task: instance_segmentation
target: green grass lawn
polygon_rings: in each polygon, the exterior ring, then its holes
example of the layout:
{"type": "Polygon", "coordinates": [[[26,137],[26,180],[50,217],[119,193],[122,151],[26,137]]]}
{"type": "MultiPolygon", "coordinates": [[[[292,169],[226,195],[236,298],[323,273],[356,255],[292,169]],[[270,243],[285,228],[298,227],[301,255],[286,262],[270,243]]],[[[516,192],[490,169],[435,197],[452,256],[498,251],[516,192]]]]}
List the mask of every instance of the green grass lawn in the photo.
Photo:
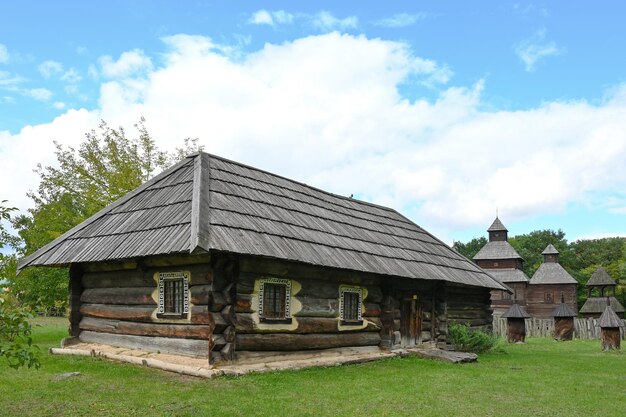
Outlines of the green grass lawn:
{"type": "Polygon", "coordinates": [[[598,341],[555,342],[549,339],[533,338],[524,345],[505,346],[505,352],[480,355],[479,363],[456,365],[414,358],[396,358],[367,364],[259,374],[204,380],[131,365],[84,357],[54,356],[46,354],[49,347],[57,345],[66,332],[66,319],[39,319],[35,339],[42,350],[42,366],[40,370],[16,370],[0,365],[0,416],[65,416],[135,415],[218,416],[397,416],[407,415],[434,416],[626,416],[626,354],[618,352],[602,353],[598,341]],[[82,375],[58,380],[59,374],[78,371],[82,375]]]}

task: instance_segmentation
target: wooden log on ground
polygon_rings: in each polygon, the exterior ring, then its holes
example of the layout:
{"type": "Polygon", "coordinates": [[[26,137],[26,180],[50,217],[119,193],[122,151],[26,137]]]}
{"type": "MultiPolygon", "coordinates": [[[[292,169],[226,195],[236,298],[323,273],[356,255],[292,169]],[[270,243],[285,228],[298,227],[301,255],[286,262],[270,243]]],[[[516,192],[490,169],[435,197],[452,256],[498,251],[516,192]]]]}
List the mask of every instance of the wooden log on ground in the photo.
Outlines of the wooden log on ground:
{"type": "Polygon", "coordinates": [[[155,291],[156,287],[130,287],[126,288],[96,288],[86,289],[82,292],[81,299],[81,303],[104,304],[133,305],[156,305],[156,301],[152,297],[153,292],[155,291]]]}
{"type": "Polygon", "coordinates": [[[172,324],[152,323],[144,323],[114,320],[89,317],[84,317],[80,323],[80,329],[107,333],[136,335],[143,336],[152,336],[182,338],[203,339],[208,340],[212,332],[211,325],[172,324]]]}
{"type": "Polygon", "coordinates": [[[285,351],[315,349],[323,349],[352,346],[374,346],[380,343],[380,335],[376,332],[361,332],[359,333],[316,334],[237,334],[236,341],[237,349],[243,350],[266,351],[285,351]]]}
{"type": "Polygon", "coordinates": [[[297,317],[301,316],[304,317],[330,317],[328,318],[338,317],[339,309],[339,302],[337,298],[331,299],[327,299],[304,297],[297,297],[302,305],[302,309],[293,315],[297,317]]]}
{"type": "Polygon", "coordinates": [[[143,305],[134,305],[130,306],[124,305],[96,304],[82,304],[80,308],[81,313],[85,316],[100,318],[111,319],[146,322],[154,321],[153,320],[152,316],[157,306],[143,305]]]}
{"type": "Polygon", "coordinates": [[[198,357],[208,357],[208,344],[206,340],[154,337],[131,335],[125,335],[87,331],[82,331],[79,338],[83,343],[95,343],[134,349],[140,349],[150,351],[161,352],[198,357]]]}
{"type": "MultiPolygon", "coordinates": [[[[339,320],[335,318],[309,317],[303,317],[293,318],[298,325],[296,329],[258,328],[253,314],[245,313],[237,313],[237,319],[236,330],[238,334],[261,333],[293,333],[298,334],[321,333],[332,333],[339,332],[339,320]]],[[[342,328],[341,333],[346,332],[377,332],[381,330],[382,324],[380,318],[369,318],[364,320],[368,325],[364,328],[355,325],[353,329],[346,326],[342,328]]]]}

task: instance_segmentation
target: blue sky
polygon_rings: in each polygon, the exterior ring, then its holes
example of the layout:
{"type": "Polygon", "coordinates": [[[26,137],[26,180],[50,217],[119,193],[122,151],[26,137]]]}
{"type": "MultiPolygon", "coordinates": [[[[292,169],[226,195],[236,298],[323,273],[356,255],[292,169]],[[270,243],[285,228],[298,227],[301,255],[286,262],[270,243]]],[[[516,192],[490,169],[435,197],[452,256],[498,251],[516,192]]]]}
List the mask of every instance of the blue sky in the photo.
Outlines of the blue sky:
{"type": "Polygon", "coordinates": [[[209,151],[312,184],[324,189],[392,206],[448,242],[484,235],[497,210],[513,235],[541,228],[563,229],[569,238],[626,235],[626,121],[626,57],[622,52],[626,31],[622,2],[541,2],[472,1],[468,2],[236,2],[173,2],[169,1],[47,2],[24,1],[3,3],[0,18],[0,171],[15,180],[1,185],[0,196],[24,211],[30,204],[24,193],[38,184],[31,171],[38,162],[53,164],[52,139],[74,146],[102,117],[112,124],[130,127],[142,115],[161,148],[172,149],[186,136],[198,137],[209,151]]]}

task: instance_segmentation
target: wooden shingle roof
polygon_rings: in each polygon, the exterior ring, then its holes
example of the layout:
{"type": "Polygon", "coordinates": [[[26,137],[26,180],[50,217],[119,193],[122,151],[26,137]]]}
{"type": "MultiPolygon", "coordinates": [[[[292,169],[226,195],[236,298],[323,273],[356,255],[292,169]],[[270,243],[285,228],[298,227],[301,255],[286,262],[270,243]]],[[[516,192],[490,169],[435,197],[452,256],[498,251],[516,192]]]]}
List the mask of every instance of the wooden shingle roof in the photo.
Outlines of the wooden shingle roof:
{"type": "Polygon", "coordinates": [[[598,267],[594,272],[590,278],[586,285],[587,287],[598,286],[616,286],[616,283],[610,276],[602,266],[598,266],[598,267]]]}
{"type": "Polygon", "coordinates": [[[529,280],[528,276],[522,270],[514,268],[490,269],[484,268],[492,277],[496,278],[499,282],[503,283],[522,282],[528,282],[529,280]]]}
{"type": "Polygon", "coordinates": [[[73,263],[110,261],[176,253],[200,253],[214,250],[303,262],[316,265],[411,278],[439,280],[474,286],[503,289],[501,285],[481,269],[426,231],[392,209],[332,194],[280,176],[201,152],[192,155],[109,206],[20,262],[19,268],[37,265],[61,266],[73,263]]]}
{"type": "Polygon", "coordinates": [[[530,285],[537,284],[577,284],[577,282],[559,263],[549,262],[543,262],[534,274],[529,283],[530,285]]]}
{"type": "Polygon", "coordinates": [[[516,303],[513,303],[509,308],[501,317],[502,318],[529,318],[531,317],[526,311],[523,306],[520,305],[516,303]]]}
{"type": "Polygon", "coordinates": [[[607,305],[603,313],[600,317],[598,322],[598,326],[602,328],[611,328],[622,327],[625,325],[622,321],[617,315],[611,306],[607,305]]]}
{"type": "Polygon", "coordinates": [[[488,260],[511,259],[523,259],[513,247],[506,241],[491,241],[481,248],[479,252],[472,258],[475,260],[488,260]]]}
{"type": "Polygon", "coordinates": [[[601,297],[589,297],[581,308],[579,313],[592,314],[599,314],[603,312],[606,308],[608,299],[613,310],[617,313],[624,313],[626,310],[622,305],[616,298],[612,296],[607,297],[603,296],[601,297]]]}
{"type": "Polygon", "coordinates": [[[494,221],[491,225],[487,230],[488,232],[503,231],[508,231],[498,217],[496,217],[494,221]]]}

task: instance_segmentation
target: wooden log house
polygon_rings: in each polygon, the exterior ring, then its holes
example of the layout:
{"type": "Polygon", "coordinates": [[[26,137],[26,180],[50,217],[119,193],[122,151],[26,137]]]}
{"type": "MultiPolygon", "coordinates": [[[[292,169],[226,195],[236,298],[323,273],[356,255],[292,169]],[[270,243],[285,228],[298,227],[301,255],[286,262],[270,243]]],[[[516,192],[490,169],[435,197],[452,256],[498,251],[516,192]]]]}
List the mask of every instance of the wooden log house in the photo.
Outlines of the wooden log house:
{"type": "Polygon", "coordinates": [[[20,262],[19,269],[31,266],[69,266],[70,306],[70,335],[81,341],[209,358],[211,364],[251,357],[261,358],[263,353],[362,346],[399,347],[431,341],[446,343],[448,322],[467,322],[474,328],[491,328],[490,289],[503,290],[500,283],[426,231],[392,209],[332,194],[252,167],[201,152],[192,155],[152,179],[20,262]]]}

